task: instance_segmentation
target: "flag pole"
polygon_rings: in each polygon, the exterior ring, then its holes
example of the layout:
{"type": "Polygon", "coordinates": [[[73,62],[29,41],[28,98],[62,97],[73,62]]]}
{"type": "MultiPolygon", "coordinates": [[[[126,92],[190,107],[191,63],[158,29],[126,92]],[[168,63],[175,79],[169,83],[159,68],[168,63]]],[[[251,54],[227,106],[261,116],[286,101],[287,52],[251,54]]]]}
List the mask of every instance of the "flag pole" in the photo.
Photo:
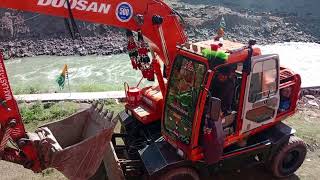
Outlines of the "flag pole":
{"type": "Polygon", "coordinates": [[[69,80],[69,73],[67,69],[67,77],[66,75],[68,83],[69,95],[71,98],[71,90],[69,80]]]}
{"type": "Polygon", "coordinates": [[[70,97],[71,95],[71,91],[69,81],[69,76],[68,79],[68,86],[70,97]]]}

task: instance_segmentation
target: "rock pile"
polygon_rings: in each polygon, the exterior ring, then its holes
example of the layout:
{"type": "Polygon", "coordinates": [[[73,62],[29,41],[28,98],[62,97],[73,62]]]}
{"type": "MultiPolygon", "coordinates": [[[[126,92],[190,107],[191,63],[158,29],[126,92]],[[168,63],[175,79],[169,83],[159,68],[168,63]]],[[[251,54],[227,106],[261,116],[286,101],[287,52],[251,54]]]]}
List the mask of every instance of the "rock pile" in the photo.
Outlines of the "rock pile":
{"type": "Polygon", "coordinates": [[[315,109],[320,109],[320,87],[318,88],[308,88],[302,89],[302,96],[299,102],[300,108],[305,108],[310,109],[308,108],[315,109]]]}
{"type": "Polygon", "coordinates": [[[304,42],[320,42],[320,34],[319,37],[308,31],[305,28],[302,24],[296,21],[294,16],[289,14],[281,14],[275,15],[267,12],[261,13],[256,13],[248,11],[242,12],[237,12],[225,7],[208,5],[198,6],[194,6],[182,4],[173,4],[173,6],[184,18],[187,23],[187,33],[191,41],[199,41],[206,40],[213,37],[222,17],[224,18],[226,23],[225,38],[244,43],[246,43],[251,39],[256,39],[259,44],[269,44],[274,43],[295,41],[304,42]]]}
{"type": "Polygon", "coordinates": [[[53,39],[53,38],[42,40],[26,40],[12,41],[2,42],[0,45],[0,51],[3,51],[4,59],[8,59],[18,57],[28,57],[44,55],[66,56],[75,55],[85,56],[88,55],[105,55],[118,54],[124,52],[126,45],[126,41],[123,37],[119,37],[118,41],[113,41],[114,37],[96,36],[98,37],[82,37],[83,42],[80,40],[72,40],[71,38],[67,38],[53,39]]]}

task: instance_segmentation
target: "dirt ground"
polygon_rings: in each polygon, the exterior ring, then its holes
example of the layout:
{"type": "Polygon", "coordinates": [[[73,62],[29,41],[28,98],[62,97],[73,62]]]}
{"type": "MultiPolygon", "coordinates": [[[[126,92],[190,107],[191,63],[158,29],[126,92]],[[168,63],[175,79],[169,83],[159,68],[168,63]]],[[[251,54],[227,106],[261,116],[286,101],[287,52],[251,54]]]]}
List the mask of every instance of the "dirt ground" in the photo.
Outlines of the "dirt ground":
{"type": "MultiPolygon", "coordinates": [[[[291,180],[314,180],[319,179],[320,171],[320,150],[319,146],[320,138],[320,110],[315,108],[302,108],[298,114],[291,118],[285,122],[297,130],[297,136],[301,137],[307,143],[308,149],[308,153],[306,159],[303,164],[301,168],[296,172],[296,174],[286,179],[291,180]]],[[[40,174],[35,174],[31,171],[23,168],[22,166],[9,163],[4,161],[0,161],[0,180],[14,180],[23,179],[27,180],[48,179],[66,179],[63,175],[55,170],[51,169],[47,170],[40,174]]],[[[270,173],[266,171],[264,167],[260,166],[256,166],[252,167],[248,167],[234,171],[226,172],[218,174],[211,178],[218,180],[229,180],[238,179],[255,180],[259,178],[259,180],[267,180],[274,179],[270,173]]]]}

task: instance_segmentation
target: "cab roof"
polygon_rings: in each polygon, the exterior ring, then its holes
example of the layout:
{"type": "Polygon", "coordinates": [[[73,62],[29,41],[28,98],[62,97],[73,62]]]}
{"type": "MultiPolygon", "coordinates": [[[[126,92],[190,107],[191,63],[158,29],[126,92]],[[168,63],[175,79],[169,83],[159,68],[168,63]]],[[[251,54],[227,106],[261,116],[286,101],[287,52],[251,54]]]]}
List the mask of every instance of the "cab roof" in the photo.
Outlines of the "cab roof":
{"type": "MultiPolygon", "coordinates": [[[[239,63],[243,62],[247,59],[248,53],[247,46],[241,43],[227,40],[222,41],[224,42],[220,42],[224,45],[217,51],[222,51],[228,53],[229,55],[227,62],[228,64],[239,63]]],[[[202,53],[200,52],[204,49],[211,49],[211,44],[215,44],[219,43],[219,42],[211,40],[206,40],[208,41],[204,41],[193,43],[185,43],[184,45],[179,47],[180,48],[191,53],[204,57],[202,53]]],[[[261,51],[258,47],[253,47],[253,56],[261,55],[261,51]]]]}
{"type": "MultiPolygon", "coordinates": [[[[221,42],[224,45],[220,48],[218,49],[221,51],[230,51],[238,49],[244,47],[245,45],[241,43],[237,42],[229,41],[230,40],[225,40],[221,42]]],[[[206,48],[210,49],[211,48],[211,44],[214,44],[219,43],[219,42],[211,40],[206,40],[208,41],[203,41],[195,43],[194,44],[200,47],[206,48]]]]}

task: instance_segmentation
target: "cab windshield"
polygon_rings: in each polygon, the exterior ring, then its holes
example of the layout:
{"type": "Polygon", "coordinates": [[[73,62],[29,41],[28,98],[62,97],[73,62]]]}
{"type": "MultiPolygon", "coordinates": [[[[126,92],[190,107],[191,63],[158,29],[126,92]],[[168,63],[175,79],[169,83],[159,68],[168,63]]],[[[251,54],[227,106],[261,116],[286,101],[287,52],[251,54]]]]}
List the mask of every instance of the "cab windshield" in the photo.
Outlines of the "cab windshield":
{"type": "Polygon", "coordinates": [[[168,90],[167,99],[165,107],[165,113],[164,126],[165,130],[169,133],[172,138],[178,139],[184,143],[189,145],[191,139],[194,114],[196,107],[200,90],[200,87],[203,81],[206,70],[206,66],[201,63],[182,56],[178,56],[175,61],[173,67],[171,74],[170,79],[168,86],[168,90]]]}

